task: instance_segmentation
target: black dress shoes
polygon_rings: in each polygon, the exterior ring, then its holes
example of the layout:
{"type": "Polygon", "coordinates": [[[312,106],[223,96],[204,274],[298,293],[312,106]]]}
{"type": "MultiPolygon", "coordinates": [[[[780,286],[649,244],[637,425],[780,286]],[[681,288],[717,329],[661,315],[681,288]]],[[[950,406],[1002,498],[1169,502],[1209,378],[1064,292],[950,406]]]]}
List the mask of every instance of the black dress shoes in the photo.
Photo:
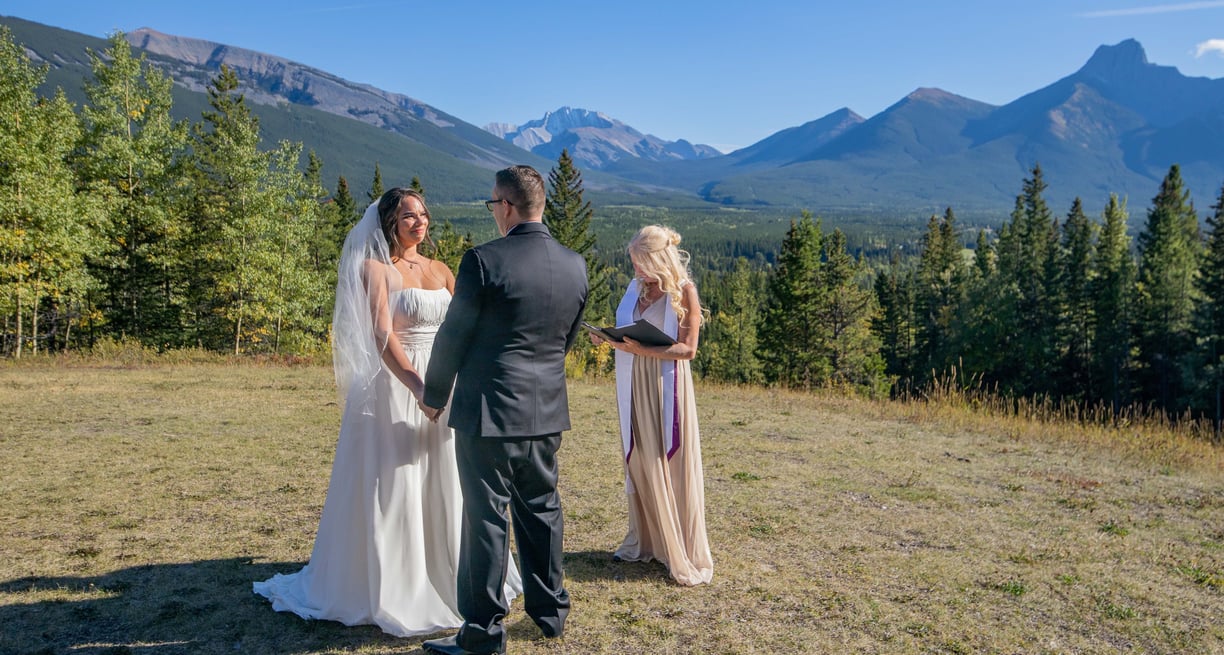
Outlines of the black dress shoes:
{"type": "MultiPolygon", "coordinates": [[[[467,650],[458,645],[456,636],[452,636],[441,639],[429,640],[422,642],[422,649],[427,653],[435,653],[441,655],[482,655],[471,651],[467,650]]],[[[504,655],[504,651],[492,651],[498,655],[504,655]]]]}

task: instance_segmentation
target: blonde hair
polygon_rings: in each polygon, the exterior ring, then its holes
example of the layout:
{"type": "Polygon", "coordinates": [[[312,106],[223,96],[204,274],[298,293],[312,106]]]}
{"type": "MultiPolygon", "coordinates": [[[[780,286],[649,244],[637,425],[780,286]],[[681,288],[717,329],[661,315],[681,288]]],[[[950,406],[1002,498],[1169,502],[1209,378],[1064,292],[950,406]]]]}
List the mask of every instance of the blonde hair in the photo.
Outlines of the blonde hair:
{"type": "Polygon", "coordinates": [[[680,321],[684,320],[686,312],[682,302],[684,285],[691,282],[689,267],[690,255],[677,247],[681,242],[681,236],[675,231],[667,227],[656,225],[649,225],[640,229],[630,241],[626,250],[631,259],[644,274],[658,281],[660,289],[668,296],[671,305],[680,321]]]}

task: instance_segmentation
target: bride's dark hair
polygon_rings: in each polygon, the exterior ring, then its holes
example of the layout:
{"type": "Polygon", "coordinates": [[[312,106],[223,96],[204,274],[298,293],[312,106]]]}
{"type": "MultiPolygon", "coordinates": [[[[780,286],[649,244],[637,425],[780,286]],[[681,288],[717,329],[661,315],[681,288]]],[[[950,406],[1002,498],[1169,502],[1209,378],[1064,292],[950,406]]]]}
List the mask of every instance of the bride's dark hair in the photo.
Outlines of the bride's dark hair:
{"type": "MultiPolygon", "coordinates": [[[[384,237],[389,248],[393,251],[402,249],[395,235],[398,218],[397,211],[405,196],[417,199],[421,204],[426,218],[432,220],[432,218],[424,197],[420,192],[409,188],[396,187],[386,191],[379,199],[378,210],[380,225],[384,237]]],[[[428,255],[418,249],[418,253],[423,256],[427,256],[436,255],[437,247],[427,231],[424,242],[430,247],[430,254],[428,255]]]]}

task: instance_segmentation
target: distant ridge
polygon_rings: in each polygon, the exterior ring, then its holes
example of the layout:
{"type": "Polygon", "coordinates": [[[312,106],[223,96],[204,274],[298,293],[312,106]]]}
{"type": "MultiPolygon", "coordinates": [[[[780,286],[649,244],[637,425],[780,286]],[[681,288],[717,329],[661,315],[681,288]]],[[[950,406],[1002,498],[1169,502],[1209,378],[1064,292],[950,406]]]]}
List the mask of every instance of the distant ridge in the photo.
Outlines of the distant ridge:
{"type": "MultiPolygon", "coordinates": [[[[1151,64],[1138,41],[1125,40],[1114,46],[1100,46],[1079,71],[998,108],[937,89],[919,89],[873,117],[851,127],[795,161],[771,169],[737,172],[734,152],[707,165],[707,172],[719,174],[695,189],[707,200],[727,204],[871,207],[929,203],[932,209],[944,206],[1005,209],[1019,191],[1021,182],[1035,164],[1043,166],[1048,184],[1047,199],[1061,212],[1079,195],[1088,207],[1103,207],[1110,193],[1132,198],[1132,206],[1140,206],[1157,193],[1160,180],[1174,162],[1181,165],[1183,179],[1203,207],[1217,195],[1224,180],[1224,80],[1185,77],[1172,67],[1151,64]]],[[[641,167],[620,174],[649,180],[650,171],[641,167]]],[[[784,130],[761,142],[784,141],[784,130]]]]}
{"type": "MultiPolygon", "coordinates": [[[[324,155],[325,170],[366,173],[377,163],[401,178],[427,172],[432,199],[475,200],[487,195],[487,171],[512,163],[527,163],[547,171],[566,147],[584,169],[588,188],[634,204],[709,203],[731,207],[769,207],[925,213],[948,206],[1005,217],[1033,165],[1040,163],[1048,181],[1047,200],[1060,213],[1079,195],[1090,212],[1103,206],[1111,192],[1129,199],[1133,218],[1154,194],[1170,165],[1177,163],[1199,209],[1209,207],[1224,182],[1224,80],[1183,76],[1176,68],[1150,63],[1141,45],[1133,39],[1099,47],[1079,70],[998,107],[935,88],[919,88],[876,115],[865,118],[846,108],[773,134],[756,143],[727,154],[682,139],[667,143],[595,110],[562,107],[524,125],[495,124],[482,129],[418,99],[360,84],[276,56],[142,28],[127,36],[176,81],[175,111],[196,121],[207,100],[200,93],[222,63],[238,72],[244,93],[259,113],[266,140],[295,139],[324,155]]],[[[82,101],[81,85],[90,76],[85,49],[102,50],[106,41],[14,18],[0,17],[36,61],[51,64],[46,89],[62,86],[76,103],[82,101]]]]}
{"type": "Polygon", "coordinates": [[[148,28],[142,28],[125,35],[133,46],[181,63],[174,71],[176,83],[195,91],[204,91],[209,80],[223,64],[234,70],[249,86],[243,90],[250,102],[269,104],[285,102],[355,119],[399,134],[485,168],[500,167],[523,159],[523,152],[463,121],[409,96],[384,91],[369,85],[355,83],[322,71],[271,55],[203,40],[164,34],[148,28]]]}
{"type": "Polygon", "coordinates": [[[645,135],[633,128],[600,112],[576,108],[562,107],[556,110],[548,112],[541,118],[518,126],[502,123],[489,124],[485,129],[491,133],[539,155],[555,161],[564,148],[580,166],[596,169],[606,169],[609,164],[628,158],[656,161],[692,160],[720,156],[720,152],[713,147],[693,144],[683,139],[669,142],[650,135],[645,135]]]}

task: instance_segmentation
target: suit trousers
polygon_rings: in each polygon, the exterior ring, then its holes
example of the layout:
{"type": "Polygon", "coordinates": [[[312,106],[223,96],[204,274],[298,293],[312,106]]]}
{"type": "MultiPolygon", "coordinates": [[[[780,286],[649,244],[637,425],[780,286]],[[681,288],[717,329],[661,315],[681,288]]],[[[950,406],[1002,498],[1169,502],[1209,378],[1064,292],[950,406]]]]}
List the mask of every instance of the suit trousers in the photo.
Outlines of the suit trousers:
{"type": "Polygon", "coordinates": [[[510,511],[524,587],[525,611],[549,638],[561,634],[571,599],[563,586],[563,516],[557,488],[558,472],[556,456],[562,438],[559,434],[527,438],[486,438],[456,432],[456,454],[464,505],[458,573],[458,608],[464,620],[456,641],[462,648],[477,653],[504,652],[506,641],[503,620],[509,609],[504,590],[509,554],[507,507],[510,511]]]}

